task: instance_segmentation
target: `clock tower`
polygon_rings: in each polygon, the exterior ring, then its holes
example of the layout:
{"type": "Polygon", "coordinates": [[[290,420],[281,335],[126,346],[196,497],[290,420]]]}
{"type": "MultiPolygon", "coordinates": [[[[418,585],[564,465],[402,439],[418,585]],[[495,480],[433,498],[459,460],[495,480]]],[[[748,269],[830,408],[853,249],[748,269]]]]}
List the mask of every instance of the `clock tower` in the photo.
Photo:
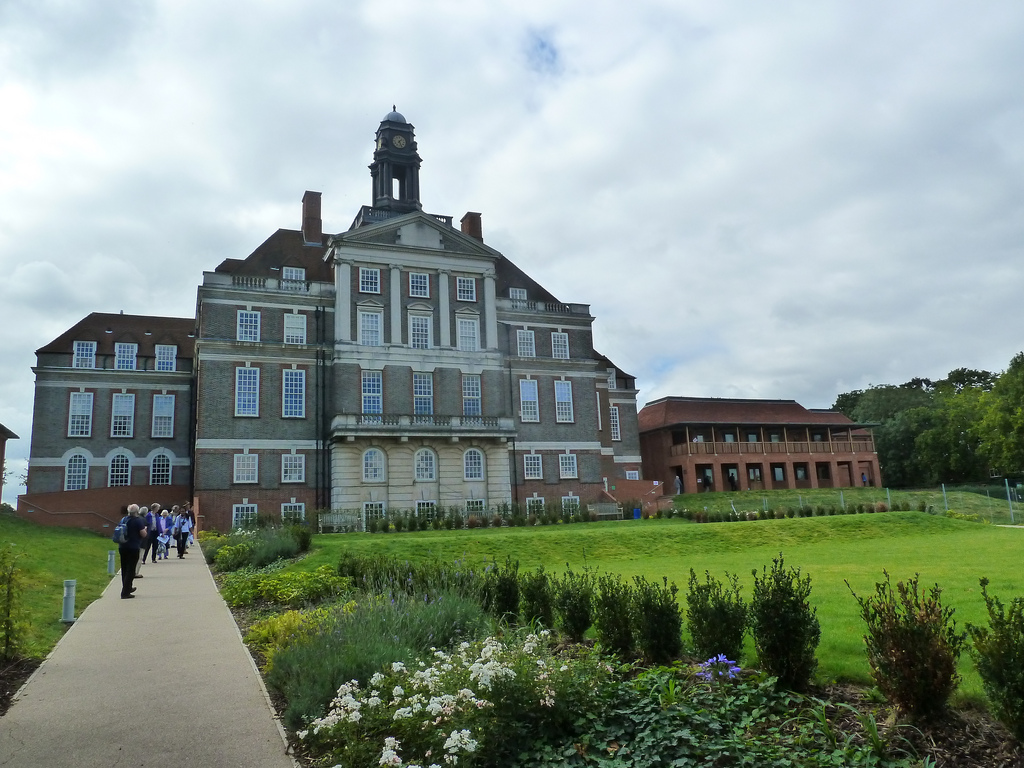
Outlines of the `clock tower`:
{"type": "Polygon", "coordinates": [[[413,126],[394,109],[383,118],[377,131],[373,163],[369,166],[373,185],[373,208],[405,213],[422,209],[419,197],[419,170],[421,159],[417,152],[413,126]]]}

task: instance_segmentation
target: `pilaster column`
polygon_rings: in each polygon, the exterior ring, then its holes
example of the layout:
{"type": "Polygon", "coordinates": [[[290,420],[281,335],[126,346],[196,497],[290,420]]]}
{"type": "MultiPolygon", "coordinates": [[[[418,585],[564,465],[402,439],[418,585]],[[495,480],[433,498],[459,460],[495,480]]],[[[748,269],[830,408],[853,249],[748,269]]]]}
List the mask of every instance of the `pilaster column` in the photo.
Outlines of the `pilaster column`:
{"type": "Polygon", "coordinates": [[[451,315],[449,291],[450,289],[450,279],[451,275],[449,270],[440,270],[438,274],[439,312],[440,341],[439,346],[443,348],[451,347],[451,315]]]}
{"type": "Polygon", "coordinates": [[[485,333],[485,349],[498,349],[496,305],[495,272],[489,271],[484,274],[484,301],[485,333]]]}
{"type": "Polygon", "coordinates": [[[391,279],[390,290],[390,326],[388,339],[390,344],[402,344],[403,334],[401,303],[401,267],[396,264],[390,264],[391,279]]]}
{"type": "Polygon", "coordinates": [[[335,343],[352,342],[351,313],[351,278],[353,266],[353,261],[335,259],[336,300],[335,313],[335,343]]]}

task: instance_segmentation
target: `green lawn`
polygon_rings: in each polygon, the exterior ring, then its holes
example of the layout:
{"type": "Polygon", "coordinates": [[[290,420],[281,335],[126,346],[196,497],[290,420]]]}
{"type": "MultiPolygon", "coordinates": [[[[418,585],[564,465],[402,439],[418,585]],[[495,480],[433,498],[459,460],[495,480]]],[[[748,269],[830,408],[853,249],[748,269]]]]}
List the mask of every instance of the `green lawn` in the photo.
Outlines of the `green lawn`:
{"type": "Polygon", "coordinates": [[[45,657],[66,630],[61,622],[64,579],[76,579],[76,615],[101,594],[111,579],[107,574],[107,551],[117,548],[108,538],[86,531],[47,527],[24,521],[9,513],[0,513],[0,545],[11,543],[20,556],[17,562],[23,578],[23,604],[28,624],[27,652],[30,656],[45,657]]]}
{"type": "MultiPolygon", "coordinates": [[[[738,574],[748,597],[752,586],[751,569],[759,569],[782,551],[788,566],[797,566],[812,576],[812,598],[822,625],[822,642],[819,648],[819,679],[867,682],[869,673],[863,649],[863,626],[844,580],[848,580],[861,596],[869,593],[886,568],[896,580],[920,573],[923,585],[940,584],[944,601],[955,607],[958,623],[987,621],[977,579],[986,575],[991,581],[990,591],[1005,601],[1022,593],[1024,570],[1020,567],[1024,541],[1024,529],[1009,529],[912,512],[888,513],[734,523],[696,524],[677,519],[437,532],[321,535],[314,538],[314,553],[295,567],[306,569],[326,563],[334,565],[343,547],[360,552],[386,552],[402,558],[421,559],[435,556],[448,560],[464,557],[472,561],[510,556],[520,561],[522,568],[560,570],[568,563],[577,568],[585,562],[599,571],[661,580],[662,575],[679,585],[683,602],[690,567],[701,574],[706,568],[719,577],[726,571],[738,574]]],[[[982,698],[981,684],[972,664],[965,655],[960,668],[964,678],[961,695],[974,699],[982,698]]]]}

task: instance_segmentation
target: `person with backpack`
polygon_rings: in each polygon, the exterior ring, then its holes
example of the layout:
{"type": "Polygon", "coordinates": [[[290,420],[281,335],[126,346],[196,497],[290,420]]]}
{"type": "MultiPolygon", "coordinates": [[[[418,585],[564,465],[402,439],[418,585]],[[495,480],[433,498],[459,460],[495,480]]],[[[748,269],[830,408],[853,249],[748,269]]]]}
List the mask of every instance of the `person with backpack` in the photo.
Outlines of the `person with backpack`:
{"type": "Polygon", "coordinates": [[[127,514],[122,520],[120,525],[124,526],[124,541],[119,544],[122,581],[121,599],[133,599],[136,589],[133,585],[136,574],[136,567],[139,561],[141,546],[148,533],[144,519],[139,516],[140,509],[137,504],[132,504],[127,507],[127,514]]]}

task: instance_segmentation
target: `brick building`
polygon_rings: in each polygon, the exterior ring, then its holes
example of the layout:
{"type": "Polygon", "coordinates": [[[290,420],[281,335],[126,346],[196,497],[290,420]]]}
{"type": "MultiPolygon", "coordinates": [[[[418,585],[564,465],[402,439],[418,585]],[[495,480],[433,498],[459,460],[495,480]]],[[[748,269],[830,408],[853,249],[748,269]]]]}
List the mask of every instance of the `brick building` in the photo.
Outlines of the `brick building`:
{"type": "Polygon", "coordinates": [[[18,498],[18,512],[24,516],[45,524],[64,524],[102,529],[129,503],[179,503],[191,498],[192,375],[194,319],[93,313],[36,352],[34,410],[26,493],[18,498]]]}
{"type": "Polygon", "coordinates": [[[684,493],[715,491],[842,487],[881,484],[881,474],[870,428],[855,423],[838,411],[807,409],[792,400],[769,400],[667,397],[646,404],[639,414],[640,442],[645,477],[662,482],[669,493],[681,488],[684,493]]]}
{"type": "MultiPolygon", "coordinates": [[[[18,439],[18,435],[0,423],[0,473],[6,469],[5,459],[6,453],[6,444],[9,439],[18,439]]],[[[0,491],[6,480],[6,473],[0,477],[0,491]]]]}
{"type": "Polygon", "coordinates": [[[635,381],[594,350],[589,305],[563,303],[483,240],[481,214],[468,212],[455,227],[452,216],[423,213],[419,195],[419,158],[413,127],[395,111],[377,129],[371,174],[372,204],[360,208],[347,232],[328,236],[322,230],[320,194],[308,191],[303,198],[302,230],[279,230],[245,260],[229,260],[204,276],[198,302],[195,496],[206,523],[222,529],[254,515],[301,515],[313,508],[345,509],[366,520],[400,508],[429,516],[440,506],[480,512],[507,503],[571,505],[597,501],[610,481],[640,476],[635,381]]]}
{"type": "MultiPolygon", "coordinates": [[[[332,235],[323,232],[320,192],[304,193],[300,230],[279,229],[245,259],[227,259],[204,276],[198,290],[196,319],[180,320],[191,334],[181,396],[194,392],[194,408],[175,440],[191,429],[191,442],[168,448],[177,462],[174,483],[187,482],[204,526],[225,529],[258,515],[303,517],[313,509],[347,510],[364,521],[402,508],[430,517],[441,506],[479,512],[514,502],[525,507],[575,505],[607,500],[606,490],[620,480],[639,479],[641,467],[635,380],[593,349],[593,318],[587,304],[563,303],[483,240],[481,215],[468,212],[456,226],[451,216],[425,213],[420,202],[419,157],[413,127],[395,111],[377,129],[371,172],[371,204],[361,207],[347,231],[332,235]]],[[[89,489],[108,485],[114,454],[123,450],[133,468],[132,485],[147,484],[142,462],[153,460],[152,436],[99,442],[74,435],[70,420],[46,422],[46,415],[96,401],[95,422],[109,422],[109,398],[125,410],[124,394],[138,394],[136,407],[152,393],[114,375],[103,394],[82,398],[92,384],[74,364],[77,340],[106,342],[99,371],[116,367],[113,339],[134,339],[159,318],[101,315],[83,336],[82,323],[39,352],[59,357],[37,366],[36,407],[28,499],[49,491],[66,500],[87,490],[76,485],[80,453],[90,468],[89,489]]]]}

